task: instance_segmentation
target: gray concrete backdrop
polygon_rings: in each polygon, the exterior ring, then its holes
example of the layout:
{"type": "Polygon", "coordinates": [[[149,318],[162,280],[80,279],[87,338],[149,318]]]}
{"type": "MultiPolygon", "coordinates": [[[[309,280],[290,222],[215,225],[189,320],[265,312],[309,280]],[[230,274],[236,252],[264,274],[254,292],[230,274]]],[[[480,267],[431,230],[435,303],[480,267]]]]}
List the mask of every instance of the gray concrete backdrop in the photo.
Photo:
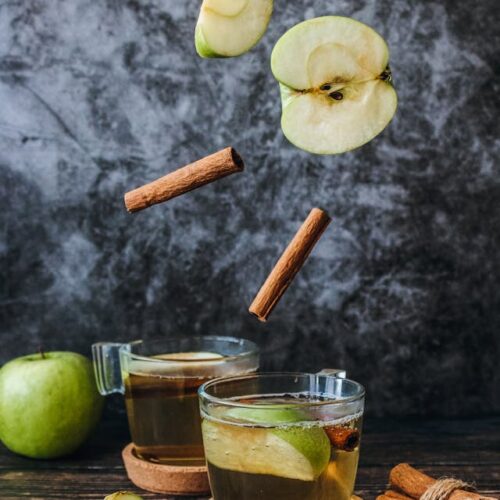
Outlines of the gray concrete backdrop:
{"type": "Polygon", "coordinates": [[[257,48],[239,59],[203,60],[196,55],[192,41],[199,0],[0,0],[0,362],[39,348],[76,350],[87,354],[92,341],[204,333],[232,334],[256,340],[264,350],[264,366],[269,369],[317,370],[323,367],[344,367],[368,388],[368,407],[372,414],[485,414],[500,411],[499,331],[500,327],[500,171],[499,89],[500,3],[496,0],[470,2],[413,0],[277,0],[269,31],[257,48]],[[279,91],[269,69],[270,51],[282,32],[301,20],[326,14],[348,15],[370,24],[388,40],[395,83],[400,100],[397,116],[385,132],[364,148],[338,157],[317,157],[292,147],[281,134],[279,91]],[[125,213],[122,200],[124,191],[228,145],[233,145],[246,160],[247,171],[136,215],[125,213]],[[335,218],[304,268],[266,325],[260,324],[246,312],[249,303],[278,256],[312,206],[324,206],[335,218]]]}

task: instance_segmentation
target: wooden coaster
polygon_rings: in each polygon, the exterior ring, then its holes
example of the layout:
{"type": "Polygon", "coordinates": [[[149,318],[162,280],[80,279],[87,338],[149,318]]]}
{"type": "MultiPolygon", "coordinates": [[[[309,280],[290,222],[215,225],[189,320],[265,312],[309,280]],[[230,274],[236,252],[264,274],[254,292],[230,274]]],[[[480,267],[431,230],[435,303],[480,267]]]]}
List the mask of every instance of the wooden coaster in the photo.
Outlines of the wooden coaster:
{"type": "Polygon", "coordinates": [[[133,444],[131,443],[122,450],[122,456],[129,479],[138,487],[151,492],[164,494],[185,496],[194,495],[206,495],[210,494],[210,488],[206,466],[172,466],[152,463],[138,458],[135,454],[133,444]]]}

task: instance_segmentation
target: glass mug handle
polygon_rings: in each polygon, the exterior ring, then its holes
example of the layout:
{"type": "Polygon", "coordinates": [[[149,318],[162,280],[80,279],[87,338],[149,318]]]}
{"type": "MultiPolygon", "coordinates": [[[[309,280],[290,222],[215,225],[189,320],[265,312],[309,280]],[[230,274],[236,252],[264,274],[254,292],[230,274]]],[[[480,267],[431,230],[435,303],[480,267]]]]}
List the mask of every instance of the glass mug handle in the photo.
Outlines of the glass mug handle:
{"type": "Polygon", "coordinates": [[[324,369],[317,373],[317,375],[335,376],[333,377],[345,379],[347,375],[346,371],[345,370],[337,369],[324,369]]]}
{"type": "Polygon", "coordinates": [[[108,395],[114,393],[119,393],[124,394],[125,390],[121,373],[120,356],[120,349],[128,346],[129,344],[100,342],[92,345],[92,353],[95,377],[98,390],[101,395],[108,395]]]}

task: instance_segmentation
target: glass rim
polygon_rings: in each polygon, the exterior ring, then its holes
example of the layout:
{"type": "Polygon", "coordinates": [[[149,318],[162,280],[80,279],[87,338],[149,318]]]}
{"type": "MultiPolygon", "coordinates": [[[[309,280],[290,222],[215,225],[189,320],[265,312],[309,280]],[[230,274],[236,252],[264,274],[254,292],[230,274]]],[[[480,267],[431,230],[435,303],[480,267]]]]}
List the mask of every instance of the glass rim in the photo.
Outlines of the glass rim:
{"type": "Polygon", "coordinates": [[[267,377],[279,378],[280,377],[298,377],[296,376],[317,377],[345,381],[356,386],[359,392],[357,394],[333,400],[311,402],[289,403],[278,403],[275,405],[290,408],[302,408],[319,407],[333,405],[341,405],[361,400],[365,395],[365,387],[358,382],[347,378],[342,378],[327,374],[303,372],[284,372],[261,372],[245,375],[239,375],[228,377],[219,377],[202,384],[198,390],[198,395],[202,402],[206,402],[223,406],[239,408],[254,409],[259,406],[259,409],[266,410],[265,406],[261,406],[254,404],[237,402],[227,398],[217,397],[207,393],[207,389],[218,384],[225,383],[236,382],[267,377]]]}
{"type": "Polygon", "coordinates": [[[250,340],[233,336],[211,335],[197,335],[191,337],[177,336],[164,339],[158,338],[142,340],[138,340],[123,344],[123,346],[133,346],[151,342],[164,342],[187,341],[191,340],[198,341],[202,340],[217,341],[227,341],[231,344],[238,344],[248,349],[240,353],[221,357],[203,360],[203,359],[170,360],[137,354],[130,351],[125,351],[124,354],[129,355],[131,359],[161,364],[176,364],[205,363],[209,364],[224,361],[240,360],[245,358],[254,356],[259,354],[259,348],[256,343],[250,340]]]}

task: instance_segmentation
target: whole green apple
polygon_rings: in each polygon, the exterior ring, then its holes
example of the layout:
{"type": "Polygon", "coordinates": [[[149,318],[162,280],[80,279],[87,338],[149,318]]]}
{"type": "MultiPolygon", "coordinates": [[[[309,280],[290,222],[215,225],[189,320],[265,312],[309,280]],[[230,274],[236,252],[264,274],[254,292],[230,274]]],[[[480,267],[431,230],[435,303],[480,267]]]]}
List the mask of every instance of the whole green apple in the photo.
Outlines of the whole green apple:
{"type": "Polygon", "coordinates": [[[54,458],[72,453],[84,442],[99,420],[104,400],[98,393],[94,378],[92,364],[87,358],[77,353],[65,352],[50,352],[25,356],[11,360],[0,369],[0,440],[12,451],[33,458],[54,458]]]}

